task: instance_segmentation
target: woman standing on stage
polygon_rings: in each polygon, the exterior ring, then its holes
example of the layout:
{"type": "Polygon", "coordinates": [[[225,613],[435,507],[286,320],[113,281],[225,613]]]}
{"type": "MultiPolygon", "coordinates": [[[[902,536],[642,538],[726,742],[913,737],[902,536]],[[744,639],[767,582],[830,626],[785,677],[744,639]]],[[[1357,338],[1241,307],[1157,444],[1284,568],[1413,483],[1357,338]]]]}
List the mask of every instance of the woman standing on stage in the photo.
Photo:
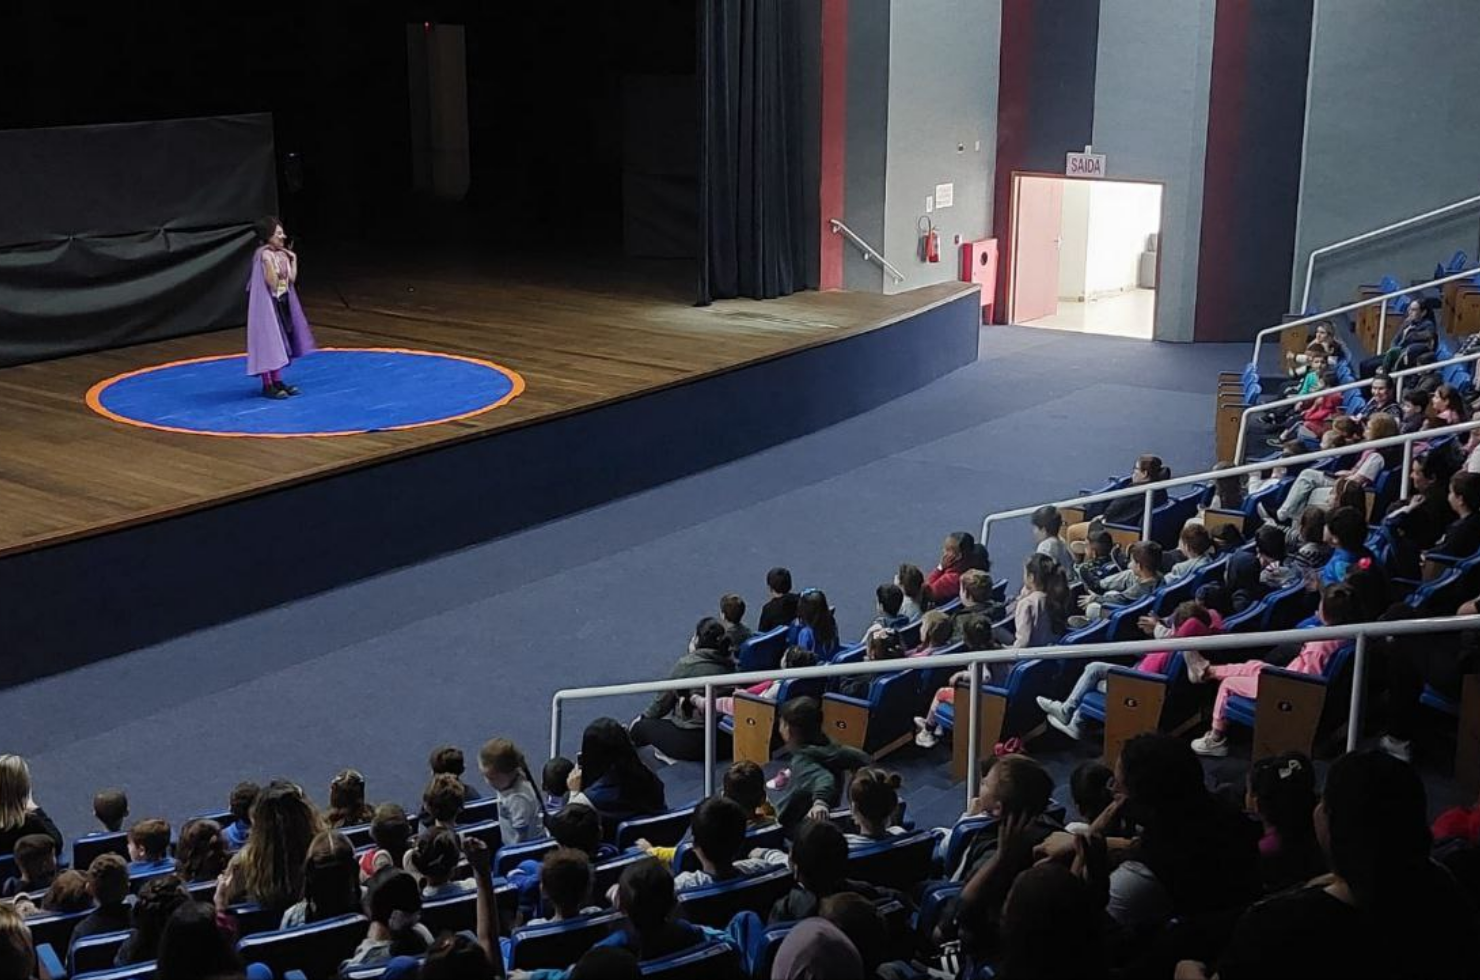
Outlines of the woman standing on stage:
{"type": "Polygon", "coordinates": [[[298,271],[296,254],[289,248],[283,227],[276,217],[268,216],[257,222],[257,234],[262,244],[255,253],[248,286],[249,298],[247,329],[247,373],[261,377],[263,397],[282,399],[298,393],[298,389],[283,382],[281,372],[293,359],[314,352],[316,345],[294,288],[298,271]]]}

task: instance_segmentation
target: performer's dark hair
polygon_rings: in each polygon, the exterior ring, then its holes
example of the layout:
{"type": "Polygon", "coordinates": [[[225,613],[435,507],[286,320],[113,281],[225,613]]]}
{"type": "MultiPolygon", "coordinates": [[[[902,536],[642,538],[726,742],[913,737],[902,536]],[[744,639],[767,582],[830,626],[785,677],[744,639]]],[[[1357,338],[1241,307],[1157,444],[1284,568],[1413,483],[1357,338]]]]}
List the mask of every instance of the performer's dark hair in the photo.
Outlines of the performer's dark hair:
{"type": "Polygon", "coordinates": [[[270,240],[276,230],[281,224],[280,220],[274,215],[266,215],[256,221],[254,226],[259,243],[264,244],[270,240]]]}

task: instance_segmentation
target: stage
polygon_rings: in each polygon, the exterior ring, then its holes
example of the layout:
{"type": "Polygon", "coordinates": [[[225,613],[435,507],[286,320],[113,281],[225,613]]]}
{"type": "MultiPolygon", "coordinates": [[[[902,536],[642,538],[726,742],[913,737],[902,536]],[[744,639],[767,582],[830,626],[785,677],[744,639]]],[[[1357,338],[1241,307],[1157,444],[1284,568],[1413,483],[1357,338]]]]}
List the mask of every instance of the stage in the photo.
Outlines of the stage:
{"type": "MultiPolygon", "coordinates": [[[[9,368],[0,377],[0,643],[0,684],[10,684],[162,639],[527,526],[771,446],[894,398],[976,358],[978,304],[974,287],[954,282],[897,295],[807,292],[769,301],[735,300],[695,308],[669,279],[598,270],[574,276],[429,263],[419,268],[364,264],[303,274],[302,299],[321,348],[439,354],[459,362],[493,364],[508,378],[501,399],[439,424],[298,438],[211,435],[122,423],[89,406],[88,396],[102,381],[180,362],[201,362],[242,351],[242,330],[217,332],[9,368]]],[[[332,408],[330,395],[307,387],[302,410],[332,408]]],[[[276,413],[291,413],[298,399],[272,404],[276,413]]],[[[376,385],[373,365],[358,384],[376,385]]]]}

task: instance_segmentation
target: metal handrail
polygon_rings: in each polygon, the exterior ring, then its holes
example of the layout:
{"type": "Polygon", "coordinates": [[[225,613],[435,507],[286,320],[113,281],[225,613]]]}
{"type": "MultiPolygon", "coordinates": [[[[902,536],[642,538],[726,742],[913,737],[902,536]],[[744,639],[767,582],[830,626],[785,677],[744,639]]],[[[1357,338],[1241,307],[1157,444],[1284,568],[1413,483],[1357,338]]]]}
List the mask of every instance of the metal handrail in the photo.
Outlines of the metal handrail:
{"type": "MultiPolygon", "coordinates": [[[[801,678],[823,678],[890,673],[915,667],[968,669],[970,676],[969,691],[980,692],[983,665],[1031,659],[1086,659],[1097,656],[1123,656],[1169,649],[1204,651],[1234,650],[1276,645],[1291,640],[1356,639],[1347,736],[1347,750],[1354,749],[1361,731],[1366,670],[1366,642],[1369,635],[1387,637],[1480,628],[1480,614],[1239,634],[1097,643],[1067,646],[1060,645],[936,655],[912,661],[891,660],[814,666],[564,689],[556,691],[552,698],[550,756],[559,756],[564,701],[703,689],[706,708],[705,721],[704,795],[713,795],[716,758],[715,687],[737,688],[756,683],[801,678]]],[[[958,729],[955,737],[968,737],[967,774],[975,773],[979,767],[980,697],[970,697],[966,731],[958,729]]],[[[968,804],[977,789],[975,780],[968,775],[966,789],[968,804]]]]}
{"type": "Polygon", "coordinates": [[[1256,335],[1254,351],[1251,361],[1257,369],[1264,338],[1269,335],[1315,323],[1368,306],[1381,303],[1383,309],[1379,322],[1379,347],[1385,334],[1386,304],[1389,299],[1420,291],[1480,273],[1480,265],[1462,272],[1454,273],[1422,283],[1372,297],[1329,310],[1263,329],[1256,335]]]}
{"type": "Polygon", "coordinates": [[[1392,223],[1315,249],[1309,254],[1306,273],[1299,310],[1302,312],[1308,307],[1315,263],[1317,256],[1331,253],[1434,218],[1474,205],[1480,204],[1480,194],[1457,201],[1439,208],[1392,223]]]}
{"type": "Polygon", "coordinates": [[[874,248],[838,218],[832,218],[829,223],[834,234],[841,233],[855,244],[863,253],[865,260],[875,259],[892,275],[896,282],[901,283],[905,282],[905,277],[897,268],[887,261],[881,252],[874,248]]]}
{"type": "MultiPolygon", "coordinates": [[[[1150,483],[1136,484],[1118,489],[1094,493],[1047,504],[1058,507],[1076,507],[1136,495],[1144,495],[1142,538],[1149,538],[1155,491],[1197,483],[1206,483],[1217,478],[1242,475],[1270,469],[1275,466],[1291,466],[1346,455],[1366,450],[1402,445],[1404,449],[1401,495],[1407,497],[1413,443],[1430,441],[1480,428],[1480,420],[1468,420],[1456,424],[1333,448],[1316,450],[1303,454],[1264,461],[1258,461],[1150,483]]],[[[980,540],[984,547],[989,540],[991,524],[1002,520],[1031,516],[1042,504],[990,513],[984,518],[980,540]]]]}
{"type": "MultiPolygon", "coordinates": [[[[1365,378],[1308,393],[1248,406],[1241,414],[1240,423],[1233,463],[1242,462],[1247,431],[1246,424],[1249,417],[1256,411],[1264,411],[1296,404],[1324,395],[1370,386],[1375,378],[1365,378]]],[[[1388,377],[1394,380],[1395,387],[1394,402],[1401,398],[1403,378],[1417,374],[1438,370],[1458,364],[1480,360],[1480,352],[1452,357],[1445,360],[1392,372],[1388,377]]]]}

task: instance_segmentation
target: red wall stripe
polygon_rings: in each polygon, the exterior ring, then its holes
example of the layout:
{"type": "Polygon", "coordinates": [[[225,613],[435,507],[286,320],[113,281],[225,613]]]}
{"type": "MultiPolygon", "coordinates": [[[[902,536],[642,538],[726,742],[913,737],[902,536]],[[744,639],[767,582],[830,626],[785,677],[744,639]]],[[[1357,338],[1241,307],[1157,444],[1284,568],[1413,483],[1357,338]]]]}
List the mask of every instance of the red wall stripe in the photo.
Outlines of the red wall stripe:
{"type": "Polygon", "coordinates": [[[1245,115],[1251,10],[1250,4],[1219,2],[1216,7],[1210,83],[1197,290],[1194,320],[1194,341],[1233,339],[1227,335],[1237,298],[1233,295],[1240,209],[1238,188],[1240,159],[1249,150],[1245,143],[1245,115]]]}
{"type": "Polygon", "coordinates": [[[822,0],[821,119],[819,212],[820,220],[820,289],[840,289],[843,285],[844,248],[842,236],[832,233],[829,223],[831,218],[844,218],[845,196],[848,17],[848,0],[822,0]]]}

